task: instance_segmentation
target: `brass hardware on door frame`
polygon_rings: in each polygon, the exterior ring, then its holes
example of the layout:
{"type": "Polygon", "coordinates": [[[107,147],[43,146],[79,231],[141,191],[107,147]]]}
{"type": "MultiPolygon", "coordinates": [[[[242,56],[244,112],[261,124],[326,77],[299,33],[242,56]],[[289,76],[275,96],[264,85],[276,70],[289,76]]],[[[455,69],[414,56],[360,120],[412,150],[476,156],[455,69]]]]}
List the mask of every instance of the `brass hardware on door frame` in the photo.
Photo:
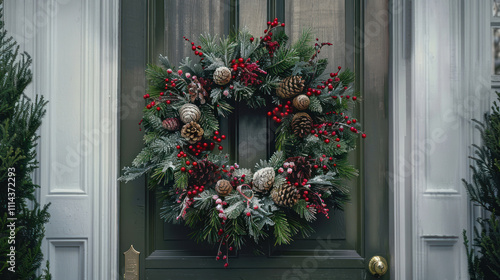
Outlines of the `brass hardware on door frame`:
{"type": "Polygon", "coordinates": [[[125,280],[139,280],[139,259],[140,251],[136,251],[132,244],[129,249],[125,252],[123,253],[125,256],[125,271],[124,276],[123,276],[125,280]]]}
{"type": "Polygon", "coordinates": [[[387,262],[384,257],[379,256],[375,256],[371,258],[369,263],[368,268],[371,274],[375,276],[382,276],[387,272],[388,268],[387,262]]]}

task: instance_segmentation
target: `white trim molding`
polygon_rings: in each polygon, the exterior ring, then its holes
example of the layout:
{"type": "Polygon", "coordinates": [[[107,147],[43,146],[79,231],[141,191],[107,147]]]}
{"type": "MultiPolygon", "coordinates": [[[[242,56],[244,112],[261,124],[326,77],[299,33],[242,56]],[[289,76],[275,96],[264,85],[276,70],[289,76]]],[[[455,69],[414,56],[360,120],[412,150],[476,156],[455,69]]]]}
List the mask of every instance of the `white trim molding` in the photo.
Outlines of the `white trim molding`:
{"type": "Polygon", "coordinates": [[[118,252],[118,185],[116,180],[119,174],[119,132],[118,88],[119,76],[119,0],[49,0],[45,1],[7,0],[3,2],[7,30],[21,46],[22,50],[27,51],[33,58],[33,82],[27,95],[42,94],[48,100],[47,113],[40,132],[41,138],[38,149],[40,168],[34,175],[35,181],[42,186],[38,195],[41,204],[51,203],[49,210],[51,217],[46,227],[46,236],[43,246],[45,258],[53,261],[62,259],[64,264],[50,269],[55,279],[119,279],[118,252]]]}
{"type": "Polygon", "coordinates": [[[441,1],[428,0],[416,1],[393,0],[391,8],[391,80],[390,84],[391,104],[390,145],[391,243],[391,279],[445,279],[468,279],[466,254],[461,232],[464,228],[470,233],[476,213],[470,203],[461,179],[470,177],[469,167],[470,144],[479,142],[478,135],[470,121],[473,117],[480,119],[483,113],[488,110],[490,100],[491,74],[491,46],[483,42],[490,42],[491,32],[489,25],[491,9],[490,1],[445,0],[441,1]]]}

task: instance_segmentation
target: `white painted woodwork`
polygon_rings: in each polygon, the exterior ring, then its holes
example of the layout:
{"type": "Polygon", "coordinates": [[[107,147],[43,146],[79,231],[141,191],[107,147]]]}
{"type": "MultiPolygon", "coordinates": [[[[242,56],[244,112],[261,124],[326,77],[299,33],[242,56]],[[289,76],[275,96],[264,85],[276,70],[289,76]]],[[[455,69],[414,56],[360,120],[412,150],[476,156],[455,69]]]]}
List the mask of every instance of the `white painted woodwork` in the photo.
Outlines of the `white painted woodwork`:
{"type": "Polygon", "coordinates": [[[468,279],[466,255],[462,235],[463,228],[470,234],[475,214],[461,180],[470,178],[469,164],[470,144],[479,142],[478,134],[471,123],[470,118],[481,118],[483,113],[488,110],[490,98],[491,46],[483,43],[490,42],[489,16],[491,7],[487,1],[422,0],[418,1],[394,1],[392,9],[392,23],[391,124],[391,171],[389,175],[391,192],[391,252],[392,256],[391,271],[394,279],[468,279]]]}
{"type": "Polygon", "coordinates": [[[39,195],[40,204],[53,203],[50,207],[51,218],[46,227],[46,237],[43,245],[44,257],[50,261],[53,279],[118,279],[118,236],[117,232],[118,214],[117,186],[116,179],[118,175],[118,42],[119,28],[118,23],[119,1],[77,0],[49,0],[45,1],[23,0],[5,0],[6,26],[10,33],[33,58],[33,83],[27,95],[42,94],[48,99],[47,113],[40,132],[41,138],[38,150],[40,169],[34,175],[36,182],[42,186],[39,195]]]}

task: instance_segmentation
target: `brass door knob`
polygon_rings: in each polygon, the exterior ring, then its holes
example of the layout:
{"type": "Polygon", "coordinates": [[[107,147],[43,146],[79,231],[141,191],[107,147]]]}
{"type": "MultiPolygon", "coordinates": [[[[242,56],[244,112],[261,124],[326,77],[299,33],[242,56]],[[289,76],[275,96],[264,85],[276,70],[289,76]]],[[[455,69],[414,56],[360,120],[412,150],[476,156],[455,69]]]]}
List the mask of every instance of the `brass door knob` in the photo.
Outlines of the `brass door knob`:
{"type": "Polygon", "coordinates": [[[375,256],[373,257],[372,257],[369,263],[369,270],[372,275],[377,276],[381,276],[383,275],[387,272],[388,268],[387,262],[384,257],[379,256],[375,256]]]}

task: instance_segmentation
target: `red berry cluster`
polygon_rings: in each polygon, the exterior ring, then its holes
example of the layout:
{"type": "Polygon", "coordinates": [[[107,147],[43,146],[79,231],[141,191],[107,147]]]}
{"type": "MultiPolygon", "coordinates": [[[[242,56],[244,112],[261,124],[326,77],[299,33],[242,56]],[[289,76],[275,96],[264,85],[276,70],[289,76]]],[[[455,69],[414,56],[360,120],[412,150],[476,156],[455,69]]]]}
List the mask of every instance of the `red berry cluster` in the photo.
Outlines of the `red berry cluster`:
{"type": "MultiPolygon", "coordinates": [[[[250,58],[247,58],[246,62],[243,57],[242,59],[241,57],[237,59],[233,59],[231,62],[231,66],[234,72],[238,71],[239,68],[245,68],[246,65],[245,62],[247,63],[250,62],[250,58]]],[[[233,79],[235,78],[233,75],[233,79]]]]}
{"type": "MultiPolygon", "coordinates": [[[[315,52],[312,56],[309,61],[311,61],[315,59],[318,55],[320,52],[322,47],[325,46],[330,46],[334,44],[328,42],[324,42],[322,43],[315,43],[315,52]]],[[[319,38],[316,38],[316,41],[319,41],[319,38]]]]}
{"type": "Polygon", "coordinates": [[[199,141],[201,142],[196,143],[196,145],[189,145],[188,147],[188,151],[192,153],[193,155],[198,156],[202,153],[206,151],[212,151],[215,147],[215,143],[211,142],[205,142],[199,141]]]}
{"type": "MultiPolygon", "coordinates": [[[[203,57],[203,52],[199,51],[201,50],[201,46],[195,46],[195,43],[190,41],[189,39],[184,36],[183,35],[183,39],[191,43],[191,49],[197,57],[198,56],[203,57]]],[[[203,58],[202,59],[203,61],[203,58]]]]}
{"type": "MultiPolygon", "coordinates": [[[[169,105],[177,98],[171,97],[174,95],[171,93],[169,93],[169,97],[168,95],[167,97],[165,92],[160,92],[159,97],[155,98],[151,98],[150,95],[148,94],[143,95],[143,98],[147,100],[148,99],[152,99],[150,103],[146,105],[146,108],[149,109],[154,108],[152,107],[162,102],[164,102],[168,105],[169,105]]],[[[161,109],[161,107],[157,106],[156,108],[159,112],[161,109]]]]}
{"type": "MultiPolygon", "coordinates": [[[[215,131],[214,133],[213,140],[219,143],[223,142],[221,141],[226,139],[226,135],[222,135],[221,136],[219,131],[215,131]],[[218,136],[220,135],[220,137],[218,136]]],[[[223,150],[223,146],[219,144],[218,148],[219,150],[223,150]]],[[[213,142],[212,145],[213,143],[215,147],[215,145],[213,142]]]]}
{"type": "Polygon", "coordinates": [[[267,75],[267,72],[259,68],[258,61],[254,62],[250,62],[250,58],[245,59],[241,58],[231,60],[232,75],[232,79],[240,81],[246,86],[251,85],[258,85],[262,84],[262,80],[258,79],[258,75],[261,74],[267,75]]]}
{"type": "MultiPolygon", "coordinates": [[[[274,56],[274,52],[278,49],[280,45],[277,41],[272,41],[272,37],[273,35],[272,30],[279,26],[284,27],[285,25],[284,23],[280,23],[276,17],[272,22],[270,21],[267,22],[267,27],[264,31],[265,36],[261,37],[260,38],[261,41],[265,46],[271,58],[274,56]]],[[[249,39],[253,42],[253,37],[249,39]]]]}
{"type": "Polygon", "coordinates": [[[317,86],[321,88],[316,89],[310,88],[307,89],[306,95],[309,96],[315,95],[318,96],[320,95],[322,91],[321,92],[322,87],[321,89],[322,86],[317,86]]]}
{"type": "MultiPolygon", "coordinates": [[[[169,78],[165,78],[165,89],[168,89],[169,87],[174,88],[176,87],[176,83],[178,80],[178,78],[170,79],[169,78]],[[170,85],[169,83],[170,81],[170,85]]],[[[166,71],[170,70],[171,71],[173,70],[169,69],[166,71]]],[[[183,73],[181,72],[180,72],[181,74],[183,73]]],[[[181,71],[183,70],[178,70],[181,71]]]]}
{"type": "MultiPolygon", "coordinates": [[[[187,157],[188,156],[186,152],[185,154],[185,152],[181,150],[177,155],[177,158],[187,157]]],[[[175,147],[179,150],[182,148],[180,147],[182,146],[178,145],[175,147]]],[[[181,167],[181,172],[182,170],[184,173],[185,169],[185,167],[183,171],[182,168],[181,167]]]]}
{"type": "Polygon", "coordinates": [[[311,208],[311,207],[316,209],[317,213],[321,213],[323,214],[329,219],[328,213],[330,209],[326,208],[327,205],[323,202],[325,201],[321,198],[321,194],[317,192],[313,193],[306,190],[302,192],[302,196],[305,200],[309,202],[306,206],[306,208],[311,208]]]}
{"type": "Polygon", "coordinates": [[[226,173],[228,179],[233,187],[237,187],[240,184],[245,182],[246,174],[242,174],[241,176],[233,176],[234,171],[240,167],[236,164],[234,165],[236,166],[228,166],[222,165],[223,170],[221,170],[225,173],[226,173]]]}
{"type": "Polygon", "coordinates": [[[289,114],[293,113],[293,106],[291,105],[291,101],[287,101],[285,105],[280,104],[271,111],[267,112],[267,115],[273,119],[276,123],[280,123],[284,117],[288,116],[289,114]]]}
{"type": "Polygon", "coordinates": [[[192,199],[202,193],[205,189],[206,188],[203,185],[201,186],[192,185],[194,186],[189,186],[187,189],[187,193],[186,193],[189,198],[192,199]]]}

